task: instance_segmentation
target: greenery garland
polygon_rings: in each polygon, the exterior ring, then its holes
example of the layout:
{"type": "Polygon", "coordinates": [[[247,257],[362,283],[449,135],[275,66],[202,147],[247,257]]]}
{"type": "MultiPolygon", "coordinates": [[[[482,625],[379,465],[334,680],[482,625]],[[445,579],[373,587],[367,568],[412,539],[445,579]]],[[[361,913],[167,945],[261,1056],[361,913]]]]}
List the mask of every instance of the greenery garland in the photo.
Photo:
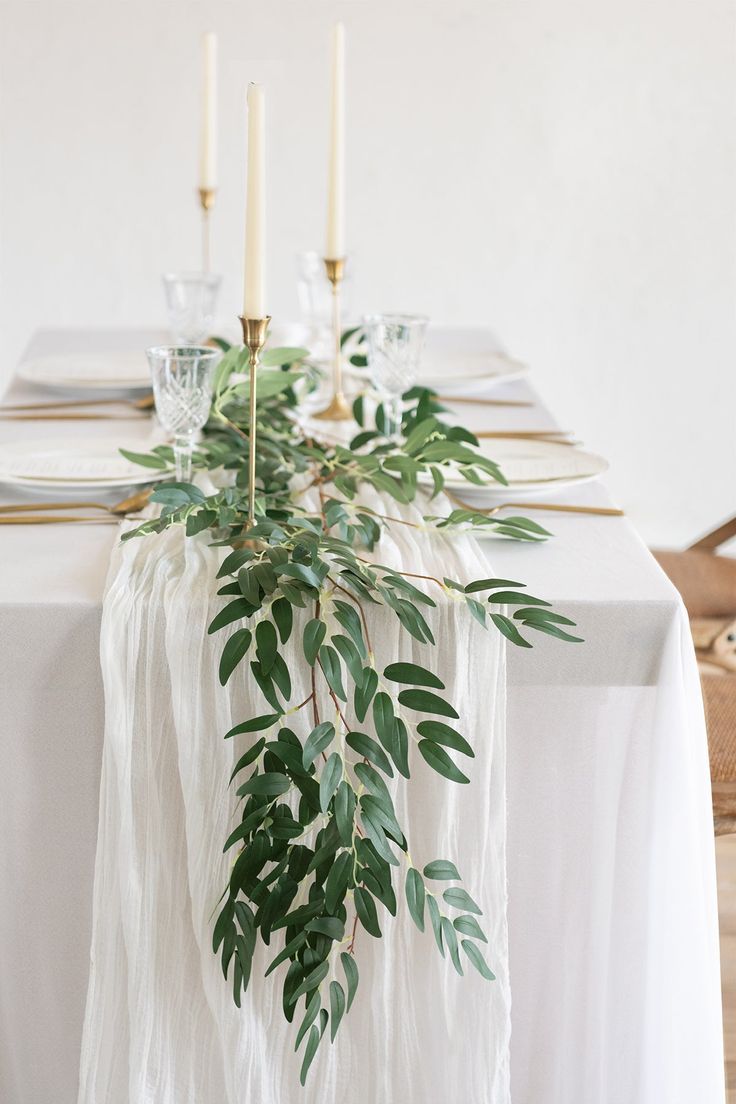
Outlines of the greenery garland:
{"type": "MultiPolygon", "coordinates": [[[[258,437],[256,526],[248,530],[247,385],[242,379],[248,352],[222,343],[225,352],[215,379],[213,411],[195,458],[197,467],[234,473],[231,484],[208,496],[195,484],[161,483],[152,496],[162,511],[125,535],[124,540],[183,524],[189,537],[209,529],[214,545],[229,547],[218,574],[225,603],[209,627],[209,633],[235,628],[224,644],[218,674],[223,686],[246,661],[269,710],[236,725],[224,738],[248,734],[252,740],[230,777],[240,801],[240,820],[223,847],[236,853],[213,932],[213,945],[238,1007],[249,982],[256,943],[284,939],[266,969],[266,977],[283,964],[283,1013],[291,1023],[299,1011],[295,1050],[305,1041],[301,1071],[302,1085],[329,1023],[332,1041],[355,996],[359,975],[355,952],[358,924],[372,937],[381,937],[378,904],[395,916],[398,907],[394,875],[405,861],[404,894],[413,923],[423,932],[427,915],[440,953],[462,974],[464,957],[487,980],[495,979],[478,944],[486,942],[478,905],[463,887],[455,864],[446,858],[415,867],[386,782],[397,773],[409,780],[413,750],[452,783],[469,783],[453,756],[474,757],[472,747],[454,725],[460,719],[438,674],[408,661],[380,664],[371,647],[371,606],[392,610],[405,633],[425,646],[435,644],[430,622],[435,600],[413,578],[462,603],[483,627],[494,627],[516,646],[532,647],[524,632],[541,632],[566,641],[579,641],[567,631],[574,623],[513,581],[493,578],[468,581],[419,575],[380,564],[360,553],[374,551],[384,527],[409,521],[380,515],[359,501],[363,483],[402,504],[441,493],[449,467],[474,484],[505,480],[498,466],[479,452],[477,439],[467,429],[443,421],[443,408],[426,389],[406,392],[401,441],[388,439],[381,405],[367,425],[362,397],[353,405],[359,431],[347,447],[318,440],[299,429],[297,392],[312,377],[305,349],[267,351],[258,378],[258,437]],[[295,609],[312,693],[294,707],[290,672],[281,652],[295,631],[295,609]],[[329,720],[319,714],[320,687],[335,707],[329,720]]],[[[424,519],[430,527],[468,526],[506,538],[538,542],[550,535],[536,523],[521,517],[496,518],[464,508],[424,519]]],[[[131,460],[166,471],[171,467],[172,449],[162,445],[149,454],[125,453],[131,460]]]]}

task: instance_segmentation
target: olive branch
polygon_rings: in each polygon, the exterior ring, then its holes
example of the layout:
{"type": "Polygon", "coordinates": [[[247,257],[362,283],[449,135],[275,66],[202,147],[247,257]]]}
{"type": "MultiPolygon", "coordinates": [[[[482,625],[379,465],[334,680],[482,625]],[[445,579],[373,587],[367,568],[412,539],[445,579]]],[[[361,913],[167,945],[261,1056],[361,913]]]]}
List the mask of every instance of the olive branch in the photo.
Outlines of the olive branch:
{"type": "MultiPolygon", "coordinates": [[[[494,627],[514,644],[531,648],[530,631],[573,642],[572,622],[513,580],[490,578],[466,582],[385,566],[371,557],[386,526],[407,525],[423,528],[471,527],[507,539],[542,541],[550,534],[525,517],[490,518],[469,508],[420,521],[377,513],[359,500],[364,484],[402,506],[440,494],[449,469],[474,484],[505,480],[497,465],[479,452],[477,439],[465,428],[444,422],[442,405],[425,389],[407,391],[401,441],[389,439],[383,407],[377,406],[368,425],[364,397],[353,404],[359,431],[348,446],[322,441],[298,424],[298,392],[312,385],[313,375],[305,349],[271,350],[258,378],[258,435],[256,525],[248,529],[247,387],[241,378],[246,352],[221,343],[225,352],[217,374],[212,415],[195,456],[195,467],[232,473],[227,484],[209,496],[194,484],[163,482],[152,495],[162,511],[125,534],[123,540],[182,525],[189,537],[209,530],[214,545],[230,548],[217,572],[223,604],[208,633],[228,632],[218,670],[223,686],[239,671],[257,686],[268,710],[243,719],[224,736],[249,742],[231,773],[240,817],[223,848],[235,856],[213,930],[213,945],[238,1007],[249,984],[257,942],[279,945],[265,971],[267,977],[280,967],[284,1015],[290,1023],[298,1017],[295,1050],[303,1044],[302,1085],[328,1026],[332,1042],[354,999],[360,977],[355,953],[360,930],[380,939],[383,909],[396,916],[400,871],[408,912],[421,932],[428,919],[439,951],[461,975],[466,961],[488,980],[495,979],[480,946],[488,941],[479,921],[481,909],[462,885],[457,867],[448,858],[415,865],[387,783],[397,774],[408,780],[417,755],[450,783],[469,783],[456,758],[473,759],[473,748],[455,725],[461,720],[441,678],[427,666],[407,661],[384,663],[374,653],[370,632],[376,606],[394,614],[403,632],[424,647],[435,645],[431,622],[436,600],[460,602],[483,628],[494,627]],[[292,677],[282,652],[296,638],[311,693],[293,705],[292,677]],[[329,716],[319,706],[328,700],[329,716]]],[[[148,467],[169,471],[171,448],[162,445],[149,454],[125,454],[148,467]]]]}

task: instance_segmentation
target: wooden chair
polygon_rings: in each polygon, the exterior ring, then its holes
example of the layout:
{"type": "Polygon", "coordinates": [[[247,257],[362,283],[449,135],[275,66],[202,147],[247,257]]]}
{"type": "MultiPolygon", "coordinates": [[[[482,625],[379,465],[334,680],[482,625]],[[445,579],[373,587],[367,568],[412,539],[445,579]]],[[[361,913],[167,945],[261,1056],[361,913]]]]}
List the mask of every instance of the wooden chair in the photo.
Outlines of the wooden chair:
{"type": "Polygon", "coordinates": [[[700,667],[708,734],[715,831],[716,835],[736,832],[736,558],[716,555],[718,548],[736,535],[736,516],[699,540],[684,552],[654,552],[655,556],[682,596],[690,618],[700,667]]]}

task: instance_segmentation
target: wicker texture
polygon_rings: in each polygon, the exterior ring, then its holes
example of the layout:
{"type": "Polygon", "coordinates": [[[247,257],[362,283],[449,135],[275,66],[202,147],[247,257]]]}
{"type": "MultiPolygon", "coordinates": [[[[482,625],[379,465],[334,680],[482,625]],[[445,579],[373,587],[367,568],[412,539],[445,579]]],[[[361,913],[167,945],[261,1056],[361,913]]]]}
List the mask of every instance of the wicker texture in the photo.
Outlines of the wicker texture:
{"type": "MultiPolygon", "coordinates": [[[[702,539],[692,548],[682,552],[657,552],[655,556],[680,593],[691,618],[734,618],[736,614],[736,559],[714,554],[719,545],[736,534],[736,517],[702,539]]],[[[736,831],[736,674],[725,672],[721,674],[706,674],[701,677],[707,725],[716,835],[736,831]]]]}

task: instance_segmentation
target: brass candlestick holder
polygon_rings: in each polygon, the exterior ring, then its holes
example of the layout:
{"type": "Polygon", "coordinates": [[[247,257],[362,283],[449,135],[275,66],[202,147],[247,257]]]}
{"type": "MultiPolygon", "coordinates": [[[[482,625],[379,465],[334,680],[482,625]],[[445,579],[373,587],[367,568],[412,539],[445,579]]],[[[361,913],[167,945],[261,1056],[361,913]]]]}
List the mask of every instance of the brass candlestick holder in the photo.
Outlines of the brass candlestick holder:
{"type": "Polygon", "coordinates": [[[198,191],[202,213],[202,257],[203,271],[208,274],[211,269],[211,236],[210,213],[214,205],[215,197],[215,188],[200,188],[198,191]]]}
{"type": "Polygon", "coordinates": [[[249,420],[249,458],[248,481],[249,492],[248,529],[254,528],[255,519],[256,438],[257,380],[257,370],[261,351],[265,342],[271,316],[255,319],[240,316],[243,332],[243,341],[249,352],[249,395],[250,399],[249,420]]]}
{"type": "Polygon", "coordinates": [[[324,258],[327,276],[332,286],[333,304],[333,329],[334,349],[333,372],[333,395],[326,408],[314,415],[315,418],[334,421],[350,420],[352,416],[351,408],[343,393],[340,306],[340,287],[344,274],[346,258],[324,258]]]}

